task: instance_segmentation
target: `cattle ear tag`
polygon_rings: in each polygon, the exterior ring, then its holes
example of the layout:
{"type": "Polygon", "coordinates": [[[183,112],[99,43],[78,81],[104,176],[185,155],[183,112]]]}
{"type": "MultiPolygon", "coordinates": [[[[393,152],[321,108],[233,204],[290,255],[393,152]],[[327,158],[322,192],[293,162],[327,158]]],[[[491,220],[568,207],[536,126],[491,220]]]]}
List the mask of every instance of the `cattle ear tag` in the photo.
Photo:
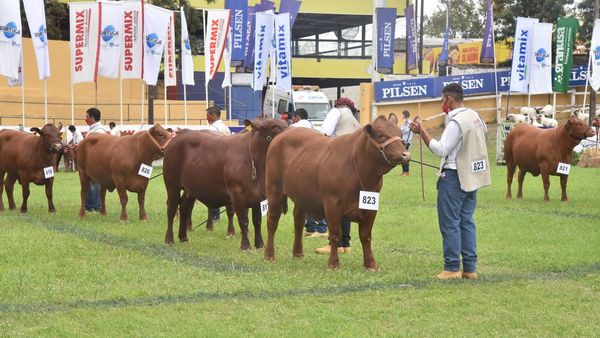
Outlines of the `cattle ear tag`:
{"type": "Polygon", "coordinates": [[[147,164],[142,163],[140,166],[138,173],[138,175],[148,178],[150,178],[153,170],[153,167],[151,166],[145,165],[147,164]]]}
{"type": "Polygon", "coordinates": [[[266,216],[268,211],[268,200],[264,200],[260,202],[261,216],[266,216]]]}
{"type": "Polygon", "coordinates": [[[374,192],[364,191],[361,190],[359,193],[359,209],[368,210],[373,210],[377,211],[378,210],[379,202],[379,194],[378,192],[374,192]]]}
{"type": "Polygon", "coordinates": [[[50,167],[45,167],[43,170],[45,179],[48,179],[54,177],[55,175],[53,166],[48,166],[50,167]]]}
{"type": "Polygon", "coordinates": [[[246,130],[251,131],[252,129],[252,125],[248,125],[246,128],[246,130]]]}
{"type": "Polygon", "coordinates": [[[560,162],[558,163],[557,172],[559,174],[568,175],[570,170],[571,165],[564,163],[560,162]]]}

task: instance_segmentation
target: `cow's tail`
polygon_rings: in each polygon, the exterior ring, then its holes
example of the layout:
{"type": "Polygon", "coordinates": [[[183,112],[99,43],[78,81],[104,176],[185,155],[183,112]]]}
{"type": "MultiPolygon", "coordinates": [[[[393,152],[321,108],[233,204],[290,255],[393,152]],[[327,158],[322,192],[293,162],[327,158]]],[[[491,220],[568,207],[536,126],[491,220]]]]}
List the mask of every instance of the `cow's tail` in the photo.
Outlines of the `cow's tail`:
{"type": "Polygon", "coordinates": [[[282,208],[282,212],[283,214],[287,214],[288,210],[288,200],[287,195],[283,195],[281,202],[282,208]]]}

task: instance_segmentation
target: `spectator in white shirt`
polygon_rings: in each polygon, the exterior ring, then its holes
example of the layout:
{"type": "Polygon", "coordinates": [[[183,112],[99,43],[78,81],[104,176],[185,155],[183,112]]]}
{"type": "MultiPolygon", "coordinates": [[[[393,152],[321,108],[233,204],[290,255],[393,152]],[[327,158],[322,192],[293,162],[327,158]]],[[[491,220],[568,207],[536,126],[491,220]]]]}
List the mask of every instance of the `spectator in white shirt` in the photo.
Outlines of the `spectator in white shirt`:
{"type": "Polygon", "coordinates": [[[297,127],[313,129],[314,128],[312,123],[308,120],[308,115],[307,111],[303,108],[300,108],[293,112],[292,123],[289,127],[297,127]]]}
{"type": "Polygon", "coordinates": [[[220,109],[214,106],[212,106],[206,109],[207,119],[209,123],[210,128],[220,133],[225,136],[231,135],[231,132],[227,125],[220,119],[221,113],[220,109]]]}
{"type": "Polygon", "coordinates": [[[69,138],[69,136],[67,136],[68,141],[68,145],[76,146],[83,140],[83,136],[81,132],[82,131],[77,130],[75,126],[71,124],[68,128],[71,134],[69,138]]]}

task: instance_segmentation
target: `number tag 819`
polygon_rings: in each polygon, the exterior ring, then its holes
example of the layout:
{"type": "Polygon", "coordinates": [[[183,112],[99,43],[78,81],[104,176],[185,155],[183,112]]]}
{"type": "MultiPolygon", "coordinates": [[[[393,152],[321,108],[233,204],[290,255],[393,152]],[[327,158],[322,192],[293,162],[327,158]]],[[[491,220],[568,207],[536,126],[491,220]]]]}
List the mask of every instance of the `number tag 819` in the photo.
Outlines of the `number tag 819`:
{"type": "Polygon", "coordinates": [[[359,209],[368,210],[378,210],[379,202],[379,193],[377,192],[360,191],[359,196],[359,209]]]}

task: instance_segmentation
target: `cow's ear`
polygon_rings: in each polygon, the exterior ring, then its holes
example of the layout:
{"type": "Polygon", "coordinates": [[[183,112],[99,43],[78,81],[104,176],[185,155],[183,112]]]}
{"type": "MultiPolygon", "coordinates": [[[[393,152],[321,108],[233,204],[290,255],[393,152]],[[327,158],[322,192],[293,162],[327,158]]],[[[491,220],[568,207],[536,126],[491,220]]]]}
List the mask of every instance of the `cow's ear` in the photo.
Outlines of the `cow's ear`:
{"type": "Polygon", "coordinates": [[[250,120],[246,119],[244,121],[244,125],[247,127],[252,124],[250,120]]]}
{"type": "Polygon", "coordinates": [[[388,120],[392,122],[395,126],[396,125],[398,124],[398,120],[397,116],[393,113],[390,113],[388,117],[388,120]]]}
{"type": "Polygon", "coordinates": [[[364,126],[364,130],[368,135],[372,135],[372,128],[371,124],[368,124],[364,126]]]}
{"type": "Polygon", "coordinates": [[[33,127],[29,130],[32,132],[36,134],[41,135],[41,131],[40,129],[36,127],[33,127]]]}

